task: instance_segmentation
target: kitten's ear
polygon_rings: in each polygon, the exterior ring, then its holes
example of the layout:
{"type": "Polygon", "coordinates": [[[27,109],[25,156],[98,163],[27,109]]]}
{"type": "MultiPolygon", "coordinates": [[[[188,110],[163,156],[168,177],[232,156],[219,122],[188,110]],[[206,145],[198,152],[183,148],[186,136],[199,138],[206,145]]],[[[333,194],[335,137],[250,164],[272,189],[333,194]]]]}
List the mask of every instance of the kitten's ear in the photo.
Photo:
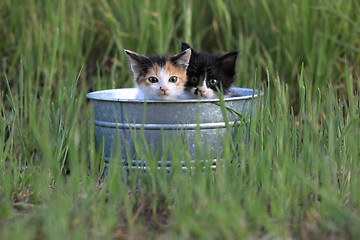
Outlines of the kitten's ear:
{"type": "Polygon", "coordinates": [[[236,62],[238,54],[238,51],[232,51],[220,57],[219,57],[218,61],[221,67],[226,75],[233,75],[235,74],[235,70],[236,62]]]}
{"type": "Polygon", "coordinates": [[[182,43],[181,41],[181,51],[183,51],[190,48],[192,53],[192,55],[194,55],[198,53],[187,43],[183,41],[182,43]]]}
{"type": "Polygon", "coordinates": [[[172,57],[171,57],[170,61],[173,65],[178,67],[184,70],[186,70],[189,64],[189,62],[191,55],[191,49],[189,48],[179,54],[172,57]]]}
{"type": "Polygon", "coordinates": [[[131,68],[134,74],[137,75],[141,72],[145,62],[149,60],[146,56],[144,56],[132,51],[124,49],[125,54],[129,57],[130,62],[131,66],[131,68]]]}
{"type": "Polygon", "coordinates": [[[181,41],[181,51],[183,51],[189,48],[191,48],[191,46],[187,43],[183,41],[182,43],[181,41]]]}

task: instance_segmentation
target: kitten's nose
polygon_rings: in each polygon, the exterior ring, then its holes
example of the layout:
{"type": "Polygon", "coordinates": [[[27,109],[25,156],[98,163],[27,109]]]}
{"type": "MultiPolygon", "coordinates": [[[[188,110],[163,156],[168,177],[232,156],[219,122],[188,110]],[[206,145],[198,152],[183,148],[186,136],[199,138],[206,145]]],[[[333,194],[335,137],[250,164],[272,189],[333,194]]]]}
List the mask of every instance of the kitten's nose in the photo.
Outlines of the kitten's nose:
{"type": "Polygon", "coordinates": [[[166,91],[168,91],[168,88],[162,87],[160,87],[160,89],[165,95],[166,91]]]}
{"type": "Polygon", "coordinates": [[[203,95],[206,91],[205,89],[201,89],[201,93],[202,97],[203,95]]]}

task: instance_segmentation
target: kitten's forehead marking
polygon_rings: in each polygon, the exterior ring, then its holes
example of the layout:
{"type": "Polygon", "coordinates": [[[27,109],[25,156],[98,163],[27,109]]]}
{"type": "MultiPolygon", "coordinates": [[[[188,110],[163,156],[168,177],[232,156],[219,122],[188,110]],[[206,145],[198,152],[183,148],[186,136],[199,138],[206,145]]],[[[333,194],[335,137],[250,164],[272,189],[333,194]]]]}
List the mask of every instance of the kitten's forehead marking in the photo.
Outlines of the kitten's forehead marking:
{"type": "Polygon", "coordinates": [[[206,88],[207,88],[206,82],[207,80],[207,72],[205,71],[203,80],[201,85],[206,88]]]}
{"type": "MultiPolygon", "coordinates": [[[[169,77],[169,74],[164,67],[162,67],[157,64],[156,64],[151,68],[150,68],[147,75],[146,76],[145,80],[150,77],[155,77],[157,78],[159,82],[157,83],[161,86],[165,86],[169,77]]],[[[151,85],[146,81],[145,83],[148,85],[151,85]]]]}
{"type": "Polygon", "coordinates": [[[168,86],[168,82],[169,74],[166,70],[165,68],[159,68],[157,74],[157,75],[159,79],[160,87],[164,87],[163,88],[168,86]]]}

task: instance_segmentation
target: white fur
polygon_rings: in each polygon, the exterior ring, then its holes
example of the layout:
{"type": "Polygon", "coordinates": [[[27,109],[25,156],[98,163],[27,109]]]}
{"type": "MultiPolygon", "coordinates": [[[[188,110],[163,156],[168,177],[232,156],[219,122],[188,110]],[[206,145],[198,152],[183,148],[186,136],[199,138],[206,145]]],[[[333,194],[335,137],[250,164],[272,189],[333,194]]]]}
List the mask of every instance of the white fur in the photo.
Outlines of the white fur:
{"type": "Polygon", "coordinates": [[[202,86],[200,86],[199,91],[202,97],[205,98],[218,98],[218,96],[217,92],[206,86],[206,76],[203,82],[202,86]]]}

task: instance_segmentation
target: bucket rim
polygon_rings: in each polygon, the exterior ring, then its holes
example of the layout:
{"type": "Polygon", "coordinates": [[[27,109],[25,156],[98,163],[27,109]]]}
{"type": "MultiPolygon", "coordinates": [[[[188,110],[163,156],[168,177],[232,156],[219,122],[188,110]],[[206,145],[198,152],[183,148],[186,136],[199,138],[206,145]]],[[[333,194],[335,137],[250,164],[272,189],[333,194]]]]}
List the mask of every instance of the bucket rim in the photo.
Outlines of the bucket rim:
{"type": "MultiPolygon", "coordinates": [[[[209,103],[218,102],[221,100],[218,98],[213,98],[207,99],[203,98],[193,99],[173,99],[169,100],[155,99],[127,99],[121,98],[107,97],[101,96],[105,93],[130,90],[135,92],[136,88],[117,88],[115,89],[110,89],[94,91],[87,93],[86,97],[91,100],[110,102],[115,102],[138,103],[145,103],[143,102],[150,103],[209,103]]],[[[249,88],[244,88],[232,87],[233,91],[252,91],[253,94],[246,95],[240,96],[228,97],[224,98],[224,102],[230,101],[234,101],[251,99],[259,97],[257,96],[260,91],[260,97],[264,95],[262,91],[256,90],[249,88]]]]}

